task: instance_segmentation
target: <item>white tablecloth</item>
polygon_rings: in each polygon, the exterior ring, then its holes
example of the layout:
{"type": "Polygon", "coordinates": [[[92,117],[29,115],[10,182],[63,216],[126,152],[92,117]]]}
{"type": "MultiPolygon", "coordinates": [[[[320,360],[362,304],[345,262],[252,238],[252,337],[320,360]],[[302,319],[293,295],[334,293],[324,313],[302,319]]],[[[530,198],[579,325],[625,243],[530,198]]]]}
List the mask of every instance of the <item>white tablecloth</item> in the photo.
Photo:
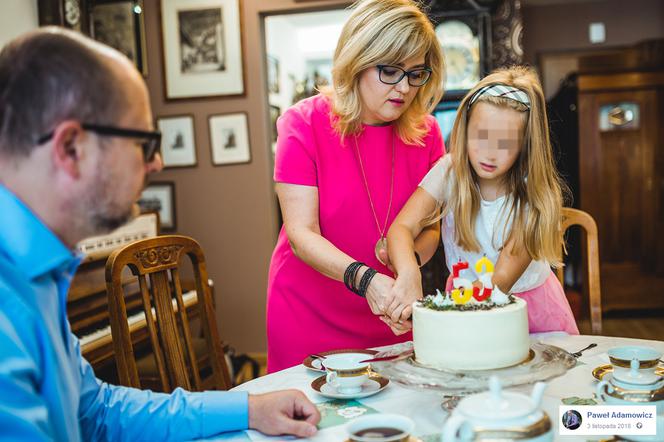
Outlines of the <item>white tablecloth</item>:
{"type": "MultiPolygon", "coordinates": [[[[579,359],[580,363],[564,375],[549,381],[542,405],[552,420],[556,440],[570,441],[580,441],[606,439],[610,437],[558,437],[559,408],[562,399],[570,397],[592,398],[595,390],[596,381],[592,375],[593,368],[608,363],[607,350],[613,347],[627,345],[646,345],[664,351],[664,341],[652,341],[635,339],[585,335],[577,336],[570,336],[563,333],[550,333],[531,336],[543,342],[574,352],[592,343],[598,343],[597,347],[586,351],[579,359]]],[[[448,415],[441,407],[441,394],[434,391],[417,390],[403,387],[392,380],[385,390],[373,396],[358,400],[363,405],[384,413],[398,413],[409,417],[414,420],[416,425],[415,436],[422,437],[439,434],[448,415]]],[[[311,388],[310,383],[322,374],[307,370],[302,364],[294,367],[253,380],[239,386],[234,389],[256,394],[291,388],[302,390],[315,404],[331,400],[320,395],[311,388]]],[[[311,441],[342,441],[348,438],[344,424],[321,429],[311,441]]],[[[209,440],[283,440],[288,438],[280,437],[272,438],[255,431],[231,433],[209,440]]],[[[510,388],[509,390],[529,394],[533,385],[510,388]]]]}

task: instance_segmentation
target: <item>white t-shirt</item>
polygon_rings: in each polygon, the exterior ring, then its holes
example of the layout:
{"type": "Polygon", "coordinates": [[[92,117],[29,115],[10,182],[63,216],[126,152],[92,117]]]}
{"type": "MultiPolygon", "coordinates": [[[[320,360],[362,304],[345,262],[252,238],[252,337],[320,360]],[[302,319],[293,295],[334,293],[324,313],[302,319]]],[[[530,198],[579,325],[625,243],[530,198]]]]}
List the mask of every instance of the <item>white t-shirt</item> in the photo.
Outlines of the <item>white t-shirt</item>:
{"type": "MultiPolygon", "coordinates": [[[[507,196],[502,196],[493,201],[482,200],[475,227],[475,236],[481,248],[481,252],[470,252],[460,247],[455,240],[454,215],[450,212],[442,219],[441,234],[445,252],[447,267],[452,272],[452,265],[460,260],[470,263],[469,269],[462,272],[470,272],[475,276],[471,279],[466,275],[467,279],[476,280],[478,275],[474,271],[474,263],[484,255],[493,263],[497,262],[499,253],[510,230],[512,219],[508,219],[509,206],[507,196]]],[[[451,155],[444,155],[432,168],[423,179],[419,185],[440,203],[444,202],[448,197],[451,190],[451,182],[454,178],[453,171],[447,172],[451,165],[451,155]]],[[[550,274],[551,270],[549,263],[544,261],[532,261],[512,288],[512,293],[520,293],[537,287],[544,283],[550,274]]]]}

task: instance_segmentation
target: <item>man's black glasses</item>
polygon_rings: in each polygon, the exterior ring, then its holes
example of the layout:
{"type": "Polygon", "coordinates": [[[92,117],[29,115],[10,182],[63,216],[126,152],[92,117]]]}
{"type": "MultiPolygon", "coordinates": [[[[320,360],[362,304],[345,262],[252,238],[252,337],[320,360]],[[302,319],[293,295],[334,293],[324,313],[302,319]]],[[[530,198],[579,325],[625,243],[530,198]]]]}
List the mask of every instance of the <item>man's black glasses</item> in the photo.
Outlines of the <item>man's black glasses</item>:
{"type": "Polygon", "coordinates": [[[432,73],[432,69],[427,67],[414,69],[407,71],[397,66],[387,65],[376,65],[379,72],[379,78],[382,83],[392,85],[399,83],[405,76],[408,76],[408,84],[413,87],[420,87],[427,83],[432,73]]]}
{"type": "MultiPolygon", "coordinates": [[[[125,138],[132,138],[142,140],[141,146],[142,146],[144,161],[148,163],[153,161],[156,154],[160,150],[161,142],[161,131],[145,131],[133,129],[128,129],[102,125],[83,123],[80,125],[83,129],[91,131],[103,136],[111,136],[125,138]]],[[[40,144],[47,142],[53,137],[54,132],[51,132],[38,138],[37,143],[40,144]]]]}

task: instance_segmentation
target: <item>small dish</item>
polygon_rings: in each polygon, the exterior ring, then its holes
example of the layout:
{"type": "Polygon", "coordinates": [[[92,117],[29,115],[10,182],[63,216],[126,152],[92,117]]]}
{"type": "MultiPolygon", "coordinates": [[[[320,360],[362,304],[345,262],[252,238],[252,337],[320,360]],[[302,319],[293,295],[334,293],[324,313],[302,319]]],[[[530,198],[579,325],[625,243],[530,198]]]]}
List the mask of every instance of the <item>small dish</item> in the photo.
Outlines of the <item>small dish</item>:
{"type": "MultiPolygon", "coordinates": [[[[610,364],[604,364],[593,369],[592,374],[596,379],[601,381],[604,376],[609,373],[613,373],[613,366],[610,364]]],[[[655,370],[655,374],[661,377],[664,377],[664,367],[659,366],[655,370]]]]}
{"type": "Polygon", "coordinates": [[[335,399],[357,399],[367,397],[375,394],[383,390],[389,384],[389,380],[377,374],[372,373],[370,378],[363,384],[360,392],[348,394],[338,392],[335,388],[329,385],[326,380],[326,376],[322,376],[315,379],[311,384],[312,389],[323,396],[335,399]]]}
{"type": "MultiPolygon", "coordinates": [[[[317,353],[322,356],[326,356],[334,354],[340,354],[342,353],[367,355],[372,356],[378,353],[378,352],[374,350],[360,349],[343,349],[339,350],[335,350],[324,352],[317,353]]],[[[321,359],[315,357],[309,356],[303,360],[302,364],[308,369],[317,372],[325,372],[321,363],[321,359]]]]}
{"type": "MultiPolygon", "coordinates": [[[[423,442],[422,439],[420,439],[414,436],[410,435],[407,440],[407,442],[423,442]]],[[[344,441],[346,442],[352,442],[350,438],[349,438],[344,441]]],[[[612,441],[607,441],[610,442],[614,442],[612,441]]],[[[601,440],[600,442],[602,442],[601,440]]]]}

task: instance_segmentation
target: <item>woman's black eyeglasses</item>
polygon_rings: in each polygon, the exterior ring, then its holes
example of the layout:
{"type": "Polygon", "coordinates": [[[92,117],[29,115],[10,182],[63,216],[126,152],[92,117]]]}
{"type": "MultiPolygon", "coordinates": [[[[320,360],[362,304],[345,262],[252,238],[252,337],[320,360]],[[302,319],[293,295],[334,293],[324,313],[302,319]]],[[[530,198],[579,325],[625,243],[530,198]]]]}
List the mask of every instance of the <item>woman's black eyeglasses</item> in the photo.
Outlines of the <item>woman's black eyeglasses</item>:
{"type": "MultiPolygon", "coordinates": [[[[103,136],[111,136],[125,138],[132,138],[142,140],[141,145],[143,152],[144,161],[148,163],[152,162],[157,152],[159,152],[161,144],[161,131],[145,131],[133,129],[128,129],[102,125],[83,123],[80,125],[83,129],[91,131],[103,136]]],[[[40,144],[47,142],[53,137],[54,133],[53,131],[38,138],[37,143],[40,144]]]]}
{"type": "Polygon", "coordinates": [[[427,83],[432,73],[432,69],[427,67],[414,69],[407,71],[397,66],[385,65],[376,65],[379,72],[379,78],[382,83],[392,85],[399,83],[405,76],[408,76],[408,84],[413,87],[420,87],[427,83]]]}

